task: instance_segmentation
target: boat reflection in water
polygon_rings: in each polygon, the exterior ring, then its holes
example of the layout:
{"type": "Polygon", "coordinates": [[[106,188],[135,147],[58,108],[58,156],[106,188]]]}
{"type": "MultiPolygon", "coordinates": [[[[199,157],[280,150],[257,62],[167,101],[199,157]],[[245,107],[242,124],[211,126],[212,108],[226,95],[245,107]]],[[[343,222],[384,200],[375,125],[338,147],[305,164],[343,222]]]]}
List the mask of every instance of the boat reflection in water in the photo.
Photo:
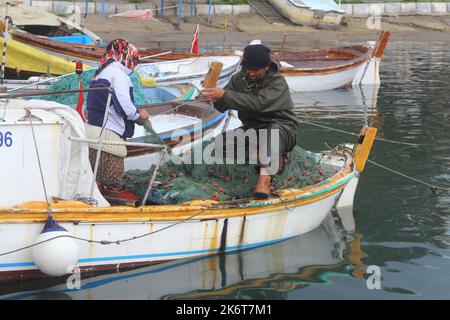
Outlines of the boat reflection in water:
{"type": "Polygon", "coordinates": [[[275,244],[249,250],[192,259],[179,260],[154,266],[81,280],[79,289],[69,289],[66,283],[44,289],[6,295],[1,299],[200,299],[229,298],[248,299],[283,299],[284,293],[311,283],[327,282],[326,276],[339,274],[348,275],[356,269],[346,261],[359,261],[360,254],[349,259],[354,254],[355,234],[346,231],[338,218],[330,213],[324,223],[318,228],[306,234],[275,244]]]}
{"type": "Polygon", "coordinates": [[[372,115],[377,113],[377,103],[378,93],[380,85],[361,85],[351,89],[343,88],[333,90],[310,92],[302,92],[290,93],[294,102],[299,116],[309,115],[310,117],[336,119],[343,118],[347,119],[351,118],[360,117],[365,114],[372,115]]]}

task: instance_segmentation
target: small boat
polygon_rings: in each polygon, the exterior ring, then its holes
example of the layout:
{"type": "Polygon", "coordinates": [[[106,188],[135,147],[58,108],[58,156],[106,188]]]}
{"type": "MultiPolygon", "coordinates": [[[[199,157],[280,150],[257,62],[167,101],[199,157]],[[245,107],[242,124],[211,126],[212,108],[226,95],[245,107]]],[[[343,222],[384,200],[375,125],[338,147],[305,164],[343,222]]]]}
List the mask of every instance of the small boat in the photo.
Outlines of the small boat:
{"type": "Polygon", "coordinates": [[[238,70],[241,61],[241,57],[236,55],[230,55],[228,56],[209,56],[185,59],[151,63],[145,63],[137,65],[134,71],[140,75],[143,79],[150,78],[156,80],[156,83],[161,85],[166,84],[178,84],[189,83],[193,81],[202,82],[209,69],[211,62],[216,61],[220,62],[224,65],[217,83],[217,86],[222,87],[227,83],[232,75],[238,70]]]}
{"type": "MultiPolygon", "coordinates": [[[[38,36],[60,41],[65,43],[82,44],[86,45],[93,44],[101,44],[101,38],[93,32],[74,22],[40,9],[22,4],[14,4],[8,6],[8,15],[12,18],[12,22],[15,27],[28,33],[38,36]]],[[[4,12],[5,4],[0,7],[0,12],[4,12]]]]}
{"type": "Polygon", "coordinates": [[[269,0],[270,3],[292,22],[296,24],[322,27],[331,26],[337,27],[341,23],[345,10],[343,9],[332,0],[269,0]]]}
{"type": "Polygon", "coordinates": [[[40,284],[23,282],[12,284],[0,291],[0,299],[15,300],[55,299],[60,298],[76,300],[97,299],[188,299],[237,298],[244,299],[244,291],[255,290],[263,290],[269,287],[273,294],[294,290],[308,282],[325,281],[328,277],[347,276],[349,264],[345,262],[345,256],[351,254],[350,250],[351,242],[346,242],[342,231],[329,213],[323,224],[318,228],[308,233],[286,241],[234,253],[184,259],[131,270],[118,269],[114,273],[87,278],[82,276],[78,287],[68,288],[65,279],[53,284],[44,283],[40,284]],[[283,286],[273,286],[282,282],[283,286]]]}
{"type": "MultiPolygon", "coordinates": [[[[3,138],[0,150],[0,180],[5,182],[0,187],[0,222],[2,231],[0,235],[0,282],[52,276],[62,276],[77,269],[82,273],[158,264],[173,260],[234,251],[272,244],[304,234],[319,227],[333,207],[352,203],[360,174],[363,170],[376,132],[374,128],[363,128],[355,145],[339,145],[334,149],[314,154],[327,179],[309,186],[297,189],[287,187],[274,191],[274,195],[264,201],[251,198],[225,201],[206,199],[194,200],[174,205],[110,206],[98,191],[88,157],[88,148],[83,123],[79,115],[70,107],[46,101],[9,99],[0,101],[0,108],[4,111],[0,129],[3,138]]],[[[150,148],[155,148],[154,144],[146,144],[150,148]]]]}
{"type": "MultiPolygon", "coordinates": [[[[62,57],[59,57],[48,53],[39,48],[36,48],[20,42],[10,39],[7,43],[6,57],[5,74],[5,79],[22,80],[28,80],[30,77],[46,75],[61,75],[75,72],[75,62],[62,57]]],[[[0,46],[3,46],[4,37],[0,37],[0,46]]],[[[89,64],[84,64],[84,69],[90,68],[89,64]]]]}
{"type": "MultiPolygon", "coordinates": [[[[86,64],[93,64],[98,63],[104,52],[104,46],[77,44],[69,43],[35,35],[19,29],[14,29],[11,34],[13,39],[31,46],[35,47],[65,58],[74,60],[79,59],[83,60],[86,64]]],[[[157,61],[176,60],[208,56],[215,57],[213,56],[234,55],[231,53],[210,54],[192,53],[176,52],[156,50],[144,48],[138,48],[143,61],[148,63],[157,61]]],[[[4,30],[4,25],[0,22],[1,29],[4,30]]]]}
{"type": "Polygon", "coordinates": [[[281,67],[281,73],[285,77],[292,92],[303,92],[329,90],[338,88],[355,86],[361,84],[380,84],[379,69],[380,62],[390,36],[390,32],[383,31],[377,43],[368,43],[365,45],[353,46],[325,49],[309,50],[287,51],[275,52],[272,56],[274,60],[280,63],[281,67]]]}
{"type": "Polygon", "coordinates": [[[147,100],[150,104],[158,104],[165,103],[173,101],[183,101],[195,99],[199,95],[199,90],[194,86],[186,84],[182,84],[178,85],[162,85],[146,86],[142,86],[142,91],[147,100]]]}
{"type": "MultiPolygon", "coordinates": [[[[163,142],[170,147],[175,155],[179,155],[192,148],[193,145],[202,141],[211,139],[224,131],[233,129],[238,127],[242,124],[234,112],[228,111],[221,113],[208,103],[194,100],[186,100],[184,101],[174,101],[157,105],[140,106],[139,109],[144,109],[149,113],[153,128],[163,142]]],[[[151,149],[140,146],[127,146],[128,154],[125,160],[125,170],[133,170],[135,169],[146,170],[150,169],[151,165],[156,163],[158,158],[158,153],[151,149]]],[[[135,125],[135,136],[127,141],[140,143],[145,142],[148,134],[143,126],[135,125]]]]}

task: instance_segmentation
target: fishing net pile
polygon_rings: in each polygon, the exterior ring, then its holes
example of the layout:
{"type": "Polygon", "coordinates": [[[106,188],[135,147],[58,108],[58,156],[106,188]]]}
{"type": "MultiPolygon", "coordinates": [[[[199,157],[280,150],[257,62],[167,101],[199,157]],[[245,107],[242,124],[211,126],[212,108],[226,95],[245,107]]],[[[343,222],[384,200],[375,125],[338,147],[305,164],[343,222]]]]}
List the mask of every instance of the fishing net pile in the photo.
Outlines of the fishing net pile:
{"type": "MultiPolygon", "coordinates": [[[[79,76],[76,74],[63,77],[49,87],[49,90],[55,91],[70,90],[79,90],[79,76]]],[[[73,93],[71,94],[45,95],[40,97],[42,99],[56,102],[67,105],[75,109],[78,101],[79,93],[73,93]]],[[[150,104],[143,93],[142,88],[141,82],[139,76],[133,72],[129,75],[133,85],[133,89],[135,104],[139,106],[141,105],[150,104]]],[[[91,69],[83,72],[80,77],[84,89],[85,88],[89,88],[90,82],[91,82],[95,72],[95,69],[91,69]]],[[[86,103],[86,98],[84,100],[86,103]]],[[[88,93],[84,93],[85,95],[88,93]]]]}
{"type": "MultiPolygon", "coordinates": [[[[149,197],[147,203],[158,204],[178,204],[188,201],[206,199],[219,201],[251,198],[253,194],[253,189],[258,179],[257,166],[249,164],[197,164],[187,163],[177,164],[172,161],[168,161],[161,166],[149,197]]],[[[275,176],[272,182],[272,190],[287,188],[299,188],[321,182],[326,178],[320,168],[319,161],[316,156],[297,145],[290,154],[290,160],[286,166],[284,172],[275,176]]],[[[124,183],[127,188],[137,194],[142,201],[154,168],[147,171],[139,170],[126,171],[124,178],[124,183]]]]}

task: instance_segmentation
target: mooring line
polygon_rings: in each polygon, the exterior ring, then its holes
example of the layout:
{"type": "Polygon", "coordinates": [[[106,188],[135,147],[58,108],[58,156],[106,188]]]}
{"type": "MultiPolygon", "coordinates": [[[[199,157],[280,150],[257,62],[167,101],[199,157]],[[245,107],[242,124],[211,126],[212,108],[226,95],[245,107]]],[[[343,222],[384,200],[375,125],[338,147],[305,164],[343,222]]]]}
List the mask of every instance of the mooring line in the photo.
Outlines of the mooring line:
{"type": "Polygon", "coordinates": [[[450,188],[447,188],[433,185],[415,178],[409,176],[400,172],[389,168],[385,166],[368,159],[367,161],[379,167],[396,174],[416,182],[427,186],[431,188],[432,192],[435,193],[437,189],[438,190],[441,190],[450,191],[450,188]]]}
{"type": "MultiPolygon", "coordinates": [[[[355,136],[359,136],[359,134],[354,133],[343,130],[338,129],[322,125],[312,122],[304,120],[299,120],[300,122],[305,123],[322,128],[329,130],[330,130],[355,136]]],[[[375,138],[375,140],[392,143],[418,147],[421,146],[428,146],[432,144],[419,144],[403,142],[399,141],[391,140],[380,138],[375,138]]]]}

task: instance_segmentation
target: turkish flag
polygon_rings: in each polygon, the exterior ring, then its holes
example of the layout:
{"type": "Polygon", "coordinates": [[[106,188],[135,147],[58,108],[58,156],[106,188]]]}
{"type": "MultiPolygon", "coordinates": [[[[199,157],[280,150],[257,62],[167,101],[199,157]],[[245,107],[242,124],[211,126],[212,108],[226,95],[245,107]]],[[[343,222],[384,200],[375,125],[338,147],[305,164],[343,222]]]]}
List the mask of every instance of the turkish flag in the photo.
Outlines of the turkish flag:
{"type": "Polygon", "coordinates": [[[198,46],[199,28],[199,24],[197,24],[193,37],[193,40],[191,46],[190,53],[198,53],[198,46]]]}

